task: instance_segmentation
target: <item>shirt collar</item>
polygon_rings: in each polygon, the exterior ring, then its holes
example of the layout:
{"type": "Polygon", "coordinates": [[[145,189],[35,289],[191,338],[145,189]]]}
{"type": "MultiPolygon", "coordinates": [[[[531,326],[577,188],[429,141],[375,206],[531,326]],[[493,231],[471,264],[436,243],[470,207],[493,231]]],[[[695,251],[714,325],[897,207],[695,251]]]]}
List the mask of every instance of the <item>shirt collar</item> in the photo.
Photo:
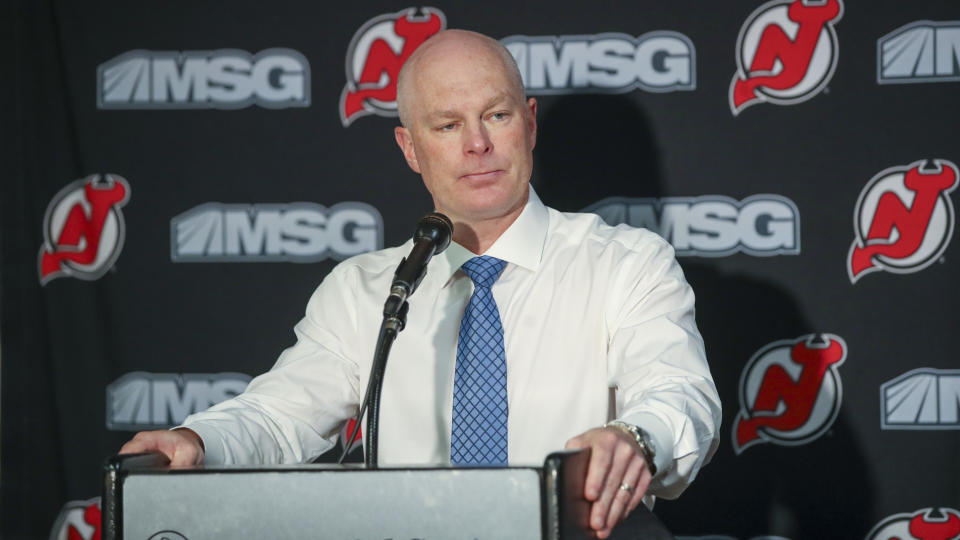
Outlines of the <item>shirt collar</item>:
{"type": "MultiPolygon", "coordinates": [[[[520,215],[483,255],[491,256],[535,272],[540,264],[546,239],[548,223],[548,211],[531,186],[527,203],[520,215]]],[[[437,259],[438,265],[430,270],[445,283],[459,270],[463,263],[477,255],[455,242],[451,242],[449,246],[437,259]]]]}

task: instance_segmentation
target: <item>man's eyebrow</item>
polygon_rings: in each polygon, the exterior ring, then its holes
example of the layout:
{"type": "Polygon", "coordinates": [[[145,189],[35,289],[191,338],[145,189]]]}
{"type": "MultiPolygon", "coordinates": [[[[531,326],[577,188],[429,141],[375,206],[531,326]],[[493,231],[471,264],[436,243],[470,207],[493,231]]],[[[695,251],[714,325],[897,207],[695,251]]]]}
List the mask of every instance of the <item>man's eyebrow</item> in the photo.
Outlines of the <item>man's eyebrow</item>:
{"type": "Polygon", "coordinates": [[[435,111],[428,114],[428,117],[432,120],[446,119],[451,118],[455,118],[460,114],[453,110],[443,110],[441,111],[435,111]]]}
{"type": "MultiPolygon", "coordinates": [[[[431,120],[437,120],[457,118],[462,114],[461,112],[451,109],[435,111],[428,114],[428,118],[431,120]]],[[[502,92],[494,96],[486,102],[483,108],[485,110],[490,108],[502,102],[509,100],[509,94],[502,92]]]]}
{"type": "Polygon", "coordinates": [[[504,92],[500,92],[488,101],[487,102],[484,108],[486,109],[491,107],[501,102],[509,100],[509,95],[504,92]]]}

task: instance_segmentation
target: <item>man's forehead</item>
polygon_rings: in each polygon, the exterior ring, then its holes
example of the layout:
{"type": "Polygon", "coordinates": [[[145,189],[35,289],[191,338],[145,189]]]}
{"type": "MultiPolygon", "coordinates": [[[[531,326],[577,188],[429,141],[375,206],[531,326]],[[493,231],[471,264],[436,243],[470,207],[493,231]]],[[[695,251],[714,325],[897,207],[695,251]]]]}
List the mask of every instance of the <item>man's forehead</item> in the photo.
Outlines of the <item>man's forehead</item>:
{"type": "Polygon", "coordinates": [[[456,30],[449,30],[433,36],[425,41],[422,45],[415,50],[410,60],[416,61],[429,59],[436,60],[430,57],[438,57],[462,55],[497,54],[494,48],[500,44],[491,38],[471,32],[456,30]]]}
{"type": "Polygon", "coordinates": [[[441,45],[433,47],[424,53],[416,62],[413,67],[413,74],[416,79],[427,78],[442,77],[444,73],[461,70],[472,70],[483,69],[500,73],[505,73],[507,69],[499,55],[486,46],[453,43],[448,46],[441,45]]]}
{"type": "Polygon", "coordinates": [[[449,30],[432,37],[422,44],[407,61],[401,77],[405,81],[401,89],[403,106],[408,112],[408,121],[411,113],[421,118],[451,116],[481,107],[490,107],[496,102],[507,101],[524,102],[523,87],[511,55],[496,41],[491,38],[467,31],[449,30]]]}

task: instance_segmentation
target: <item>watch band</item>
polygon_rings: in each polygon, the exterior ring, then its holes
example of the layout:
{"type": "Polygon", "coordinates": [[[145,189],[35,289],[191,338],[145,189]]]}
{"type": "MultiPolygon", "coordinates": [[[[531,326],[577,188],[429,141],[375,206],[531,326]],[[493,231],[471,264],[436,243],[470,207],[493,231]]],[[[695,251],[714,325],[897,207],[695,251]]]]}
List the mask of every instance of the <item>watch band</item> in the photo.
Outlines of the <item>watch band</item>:
{"type": "Polygon", "coordinates": [[[648,437],[646,432],[637,426],[617,420],[614,420],[606,423],[603,427],[610,427],[618,429],[632,436],[640,448],[640,449],[652,476],[656,476],[657,470],[654,460],[656,452],[648,437]]]}

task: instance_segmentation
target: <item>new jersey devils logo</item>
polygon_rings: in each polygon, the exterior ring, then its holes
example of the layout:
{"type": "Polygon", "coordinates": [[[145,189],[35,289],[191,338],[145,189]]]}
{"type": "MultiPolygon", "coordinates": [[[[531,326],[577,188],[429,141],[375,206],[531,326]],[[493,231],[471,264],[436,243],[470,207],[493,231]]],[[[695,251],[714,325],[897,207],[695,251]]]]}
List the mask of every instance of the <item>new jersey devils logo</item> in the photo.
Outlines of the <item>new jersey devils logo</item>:
{"type": "Polygon", "coordinates": [[[867,536],[866,540],[955,540],[960,539],[960,512],[954,509],[944,508],[937,509],[931,508],[926,508],[910,513],[896,514],[888,517],[876,525],[867,536]]]}
{"type": "Polygon", "coordinates": [[[340,99],[340,114],[343,125],[348,126],[357,118],[370,114],[397,116],[396,93],[397,76],[403,64],[416,48],[428,38],[444,29],[446,24],[444,13],[434,8],[424,7],[419,15],[414,7],[396,13],[380,15],[368,21],[354,34],[348,49],[346,59],[346,83],[340,99]]]}
{"type": "Polygon", "coordinates": [[[762,102],[769,102],[783,105],[799,103],[810,99],[822,90],[830,80],[836,67],[838,53],[837,38],[833,25],[842,17],[843,6],[840,0],[772,0],[754,11],[741,28],[736,47],[738,72],[734,76],[730,86],[729,101],[732,113],[737,116],[745,107],[762,102]]]}
{"type": "Polygon", "coordinates": [[[65,504],[54,522],[49,538],[53,540],[101,540],[101,517],[100,496],[84,501],[71,501],[65,504]]]}
{"type": "Polygon", "coordinates": [[[949,194],[958,184],[958,167],[947,160],[916,161],[910,165],[886,169],[873,177],[860,194],[854,214],[855,239],[850,249],[847,264],[848,275],[852,283],[869,273],[881,270],[897,273],[913,273],[927,267],[939,258],[948,246],[954,227],[954,211],[949,194]]]}
{"type": "Polygon", "coordinates": [[[124,241],[125,231],[123,216],[120,209],[129,200],[130,188],[126,180],[118,175],[108,174],[103,178],[99,175],[92,175],[72,183],[60,191],[49,204],[44,217],[44,233],[45,241],[39,252],[39,274],[41,285],[57,277],[70,276],[86,280],[94,280],[106,273],[118,257],[124,241]]]}
{"type": "Polygon", "coordinates": [[[745,368],[740,380],[740,400],[741,408],[732,429],[734,451],[739,454],[748,447],[761,442],[769,442],[782,445],[801,445],[816,439],[831,426],[839,411],[842,391],[838,368],[845,360],[847,348],[841,337],[830,334],[811,334],[792,340],[778,341],[767,345],[752,357],[745,368]]]}

